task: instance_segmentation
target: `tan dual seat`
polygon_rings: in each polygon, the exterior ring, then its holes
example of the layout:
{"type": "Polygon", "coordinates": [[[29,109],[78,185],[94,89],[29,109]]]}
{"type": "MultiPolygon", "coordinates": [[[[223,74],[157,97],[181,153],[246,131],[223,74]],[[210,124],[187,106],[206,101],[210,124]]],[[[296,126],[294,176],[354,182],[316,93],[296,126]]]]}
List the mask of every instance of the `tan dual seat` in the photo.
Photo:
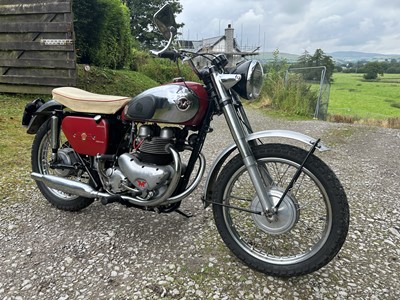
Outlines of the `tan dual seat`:
{"type": "Polygon", "coordinates": [[[114,114],[126,104],[131,98],[129,97],[106,95],[97,94],[85,91],[77,88],[69,87],[63,87],[57,88],[52,90],[53,99],[74,111],[79,112],[91,113],[106,114],[114,114]]]}

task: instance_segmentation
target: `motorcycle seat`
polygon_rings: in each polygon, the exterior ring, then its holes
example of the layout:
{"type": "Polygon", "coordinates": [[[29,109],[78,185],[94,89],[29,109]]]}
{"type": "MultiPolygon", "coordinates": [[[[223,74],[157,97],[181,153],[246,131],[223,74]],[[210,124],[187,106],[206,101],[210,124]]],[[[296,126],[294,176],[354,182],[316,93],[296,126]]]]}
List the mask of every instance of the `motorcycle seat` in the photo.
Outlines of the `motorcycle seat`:
{"type": "Polygon", "coordinates": [[[132,98],[121,96],[105,95],[92,93],[84,90],[72,87],[62,87],[60,88],[56,88],[52,90],[53,99],[74,111],[79,112],[102,114],[114,114],[124,106],[132,98]]]}

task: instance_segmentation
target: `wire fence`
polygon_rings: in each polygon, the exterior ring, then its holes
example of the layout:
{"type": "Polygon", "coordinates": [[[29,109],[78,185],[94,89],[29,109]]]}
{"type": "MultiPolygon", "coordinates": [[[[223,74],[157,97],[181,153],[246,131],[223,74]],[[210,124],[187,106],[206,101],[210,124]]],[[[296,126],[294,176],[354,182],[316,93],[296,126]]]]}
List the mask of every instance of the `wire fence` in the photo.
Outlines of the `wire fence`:
{"type": "Polygon", "coordinates": [[[314,119],[327,120],[328,109],[330,94],[330,83],[326,76],[326,66],[319,66],[317,67],[289,68],[286,72],[285,79],[286,83],[290,75],[290,74],[294,74],[301,75],[305,81],[317,89],[318,97],[314,113],[314,119]]]}

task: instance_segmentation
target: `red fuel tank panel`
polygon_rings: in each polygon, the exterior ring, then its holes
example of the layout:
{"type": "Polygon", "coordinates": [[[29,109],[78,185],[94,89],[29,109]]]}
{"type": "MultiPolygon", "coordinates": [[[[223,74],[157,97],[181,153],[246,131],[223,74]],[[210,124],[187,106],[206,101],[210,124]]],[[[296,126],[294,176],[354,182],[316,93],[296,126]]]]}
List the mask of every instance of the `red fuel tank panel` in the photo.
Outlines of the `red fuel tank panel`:
{"type": "Polygon", "coordinates": [[[92,118],[86,117],[68,116],[63,119],[61,127],[67,139],[75,151],[80,154],[94,156],[98,154],[105,154],[107,149],[109,132],[109,127],[107,121],[103,119],[97,122],[92,118]]]}

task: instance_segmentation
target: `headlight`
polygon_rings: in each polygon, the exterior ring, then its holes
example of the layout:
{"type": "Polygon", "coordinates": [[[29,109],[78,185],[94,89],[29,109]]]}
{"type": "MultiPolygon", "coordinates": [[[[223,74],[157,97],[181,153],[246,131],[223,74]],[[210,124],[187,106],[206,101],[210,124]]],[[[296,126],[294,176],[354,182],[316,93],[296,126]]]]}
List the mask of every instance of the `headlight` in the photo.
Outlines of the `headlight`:
{"type": "Polygon", "coordinates": [[[264,79],[263,76],[263,69],[259,61],[253,60],[245,61],[241,63],[234,69],[233,74],[238,74],[242,75],[242,79],[232,88],[242,97],[248,100],[252,100],[256,99],[260,95],[264,79]]]}

